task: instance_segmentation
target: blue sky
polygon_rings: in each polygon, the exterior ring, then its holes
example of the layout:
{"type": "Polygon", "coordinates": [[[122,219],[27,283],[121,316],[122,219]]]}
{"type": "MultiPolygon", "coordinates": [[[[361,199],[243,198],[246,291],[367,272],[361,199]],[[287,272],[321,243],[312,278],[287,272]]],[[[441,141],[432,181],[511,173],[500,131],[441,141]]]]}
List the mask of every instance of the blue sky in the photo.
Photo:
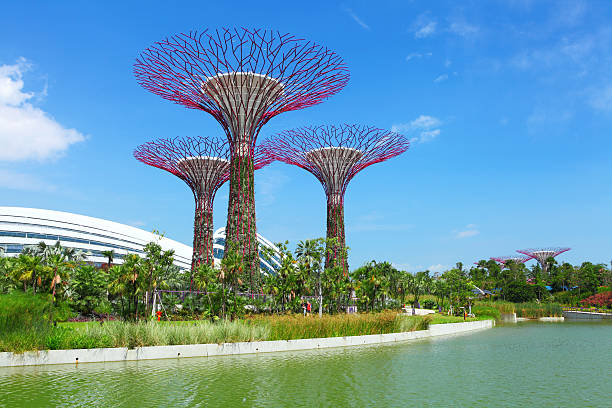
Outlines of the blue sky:
{"type": "MultiPolygon", "coordinates": [[[[185,135],[222,136],[219,125],[209,115],[177,106],[139,87],[132,74],[132,63],[139,52],[165,36],[194,29],[225,26],[272,28],[325,44],[343,57],[351,70],[351,81],[341,93],[314,107],[279,115],[263,128],[259,141],[283,129],[318,123],[359,123],[397,130],[413,140],[410,150],[398,158],[366,168],[348,186],[345,213],[352,268],[372,259],[390,261],[401,268],[413,271],[428,268],[436,272],[461,261],[467,264],[486,257],[511,254],[516,249],[537,246],[572,246],[559,260],[607,262],[611,259],[612,205],[612,135],[612,3],[604,1],[516,1],[365,2],[188,2],[148,2],[137,5],[126,2],[10,2],[3,6],[0,52],[0,205],[37,207],[85,214],[164,232],[169,237],[189,244],[192,238],[193,198],[187,186],[174,176],[138,163],[131,155],[135,146],[155,138],[185,135]]],[[[325,197],[315,177],[299,168],[276,163],[256,173],[258,231],[275,242],[324,236],[325,230],[325,197]]],[[[215,225],[224,227],[227,202],[227,185],[219,191],[215,205],[215,225]]]]}

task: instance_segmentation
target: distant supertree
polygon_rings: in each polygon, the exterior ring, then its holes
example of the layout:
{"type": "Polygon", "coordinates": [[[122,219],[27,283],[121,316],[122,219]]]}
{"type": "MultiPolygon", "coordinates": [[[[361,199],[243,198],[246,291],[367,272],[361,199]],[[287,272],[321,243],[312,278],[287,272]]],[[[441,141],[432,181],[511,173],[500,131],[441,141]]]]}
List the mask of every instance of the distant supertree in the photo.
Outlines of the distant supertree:
{"type": "Polygon", "coordinates": [[[537,260],[537,262],[541,265],[542,271],[544,276],[547,276],[549,263],[545,262],[550,258],[554,258],[560,254],[564,252],[568,251],[572,248],[554,247],[548,248],[532,248],[520,250],[517,250],[517,252],[528,256],[537,260]]]}
{"type": "MultiPolygon", "coordinates": [[[[192,270],[203,262],[213,265],[213,203],[216,192],[229,178],[230,157],[229,146],[225,140],[212,139],[201,137],[179,137],[171,139],[161,139],[143,144],[137,147],[134,152],[134,157],[145,164],[165,170],[182,179],[192,190],[195,200],[195,212],[193,245],[192,270]]],[[[257,148],[254,155],[254,168],[259,169],[272,161],[262,154],[257,148]]]]}
{"type": "Polygon", "coordinates": [[[510,256],[491,257],[490,259],[495,261],[499,263],[502,267],[503,268],[506,264],[508,261],[512,261],[517,264],[522,264],[532,259],[532,256],[528,256],[508,255],[510,256]]]}
{"type": "Polygon", "coordinates": [[[230,144],[230,192],[228,209],[226,250],[231,243],[237,244],[250,264],[248,268],[252,278],[259,266],[258,257],[254,195],[253,152],[259,131],[271,118],[283,112],[305,108],[317,104],[340,91],[346,84],[349,78],[348,68],[337,54],[318,44],[274,31],[223,28],[216,30],[179,34],[156,43],[141,53],[134,67],[135,76],[140,84],[146,89],[176,103],[210,113],[222,125],[230,144]]]}
{"type": "MultiPolygon", "coordinates": [[[[327,197],[327,238],[337,238],[338,247],[343,248],[345,244],[344,211],[344,196],[350,180],[359,172],[370,165],[387,160],[402,153],[408,149],[410,143],[403,136],[392,132],[367,126],[353,125],[345,125],[335,126],[324,126],[306,127],[285,131],[266,140],[261,146],[263,151],[273,159],[298,166],[310,172],[321,182],[327,197]]],[[[326,257],[326,266],[337,264],[339,253],[335,250],[326,257]]]]}

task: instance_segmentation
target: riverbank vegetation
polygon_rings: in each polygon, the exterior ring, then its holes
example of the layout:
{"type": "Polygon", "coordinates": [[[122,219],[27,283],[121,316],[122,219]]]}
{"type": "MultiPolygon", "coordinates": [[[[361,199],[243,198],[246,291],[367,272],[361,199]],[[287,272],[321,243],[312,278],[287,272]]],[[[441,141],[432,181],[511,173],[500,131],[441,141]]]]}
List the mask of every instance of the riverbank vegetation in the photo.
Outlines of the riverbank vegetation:
{"type": "MultiPolygon", "coordinates": [[[[16,325],[1,321],[0,351],[24,352],[29,350],[60,349],[81,349],[115,347],[135,348],[145,346],[192,344],[208,344],[232,342],[246,342],[268,340],[289,340],[306,338],[337,337],[414,331],[427,329],[434,319],[430,316],[416,316],[400,315],[391,311],[376,313],[349,315],[326,315],[321,318],[298,315],[270,316],[258,316],[237,320],[220,320],[213,322],[208,320],[159,322],[154,320],[136,322],[110,321],[65,323],[54,326],[50,324],[45,310],[47,304],[38,304],[36,310],[43,313],[32,314],[29,309],[21,322],[28,325],[16,325]]],[[[32,296],[20,295],[22,300],[32,300],[32,296]]],[[[9,296],[0,296],[0,301],[5,301],[9,296]]]]}
{"type": "Polygon", "coordinates": [[[278,252],[264,251],[264,255],[277,260],[278,268],[260,276],[260,292],[247,293],[243,275],[245,260],[232,249],[220,264],[213,267],[203,264],[193,271],[182,271],[173,265],[173,251],[164,251],[157,242],[148,243],[143,254],[116,255],[113,251],[106,252],[109,261],[101,265],[87,264],[83,253],[57,245],[50,246],[43,244],[25,248],[17,257],[0,257],[0,295],[4,293],[0,308],[0,342],[2,349],[19,350],[47,348],[109,346],[187,342],[249,341],[253,339],[288,339],[369,334],[422,329],[429,324],[452,322],[473,318],[499,318],[500,313],[516,313],[520,317],[561,316],[561,304],[574,305],[574,295],[580,304],[610,309],[610,272],[603,266],[586,262],[577,267],[566,264],[558,265],[551,258],[546,277],[537,264],[531,268],[510,261],[503,267],[492,261],[482,261],[468,270],[460,263],[442,273],[432,274],[428,271],[410,273],[397,269],[391,263],[371,261],[350,272],[342,256],[337,264],[324,267],[327,248],[338,248],[336,243],[323,239],[300,241],[293,252],[286,244],[278,244],[278,252]],[[402,308],[410,314],[412,308],[437,309],[438,313],[430,318],[397,316],[402,308]],[[104,324],[82,327],[55,327],[56,322],[102,320],[104,324]],[[139,325],[156,317],[169,321],[192,321],[190,325],[139,325]],[[114,264],[114,257],[122,257],[122,264],[114,264]],[[318,318],[303,319],[307,313],[318,318]],[[357,312],[359,317],[346,315],[357,312]]]}

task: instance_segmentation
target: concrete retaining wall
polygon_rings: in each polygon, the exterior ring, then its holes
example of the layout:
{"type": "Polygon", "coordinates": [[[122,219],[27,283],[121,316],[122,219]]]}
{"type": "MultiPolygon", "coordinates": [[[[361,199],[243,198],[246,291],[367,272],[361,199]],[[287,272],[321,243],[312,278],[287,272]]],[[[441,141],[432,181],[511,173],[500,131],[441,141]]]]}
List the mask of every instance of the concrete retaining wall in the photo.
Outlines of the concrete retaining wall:
{"type": "Polygon", "coordinates": [[[373,335],[273,341],[242,342],[234,343],[187,345],[141,347],[136,349],[118,348],[110,348],[63,350],[50,350],[18,354],[7,352],[0,352],[0,367],[15,366],[101,362],[130,361],[193,357],[203,357],[227,355],[250,354],[341,347],[399,342],[454,334],[483,329],[492,328],[496,323],[492,320],[432,325],[428,330],[409,332],[373,335]]]}
{"type": "Polygon", "coordinates": [[[537,320],[544,322],[562,322],[566,319],[565,318],[561,316],[562,317],[541,317],[537,320]]]}
{"type": "Polygon", "coordinates": [[[612,313],[585,312],[581,311],[563,311],[563,316],[569,319],[597,319],[595,320],[604,319],[612,319],[612,313]]]}

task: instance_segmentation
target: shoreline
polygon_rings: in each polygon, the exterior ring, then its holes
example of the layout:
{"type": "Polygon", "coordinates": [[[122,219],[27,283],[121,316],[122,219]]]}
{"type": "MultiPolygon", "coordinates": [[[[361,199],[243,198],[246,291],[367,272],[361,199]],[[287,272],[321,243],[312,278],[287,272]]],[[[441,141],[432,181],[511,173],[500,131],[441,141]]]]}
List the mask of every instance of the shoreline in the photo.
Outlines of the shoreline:
{"type": "Polygon", "coordinates": [[[22,353],[0,352],[0,367],[36,366],[41,365],[69,364],[111,362],[182,358],[268,353],[358,346],[401,342],[456,334],[493,328],[495,324],[494,319],[468,322],[439,324],[432,325],[426,330],[408,332],[355,336],[289,340],[260,341],[213,344],[202,344],[140,347],[135,349],[121,348],[103,348],[59,350],[30,351],[22,353]]]}

